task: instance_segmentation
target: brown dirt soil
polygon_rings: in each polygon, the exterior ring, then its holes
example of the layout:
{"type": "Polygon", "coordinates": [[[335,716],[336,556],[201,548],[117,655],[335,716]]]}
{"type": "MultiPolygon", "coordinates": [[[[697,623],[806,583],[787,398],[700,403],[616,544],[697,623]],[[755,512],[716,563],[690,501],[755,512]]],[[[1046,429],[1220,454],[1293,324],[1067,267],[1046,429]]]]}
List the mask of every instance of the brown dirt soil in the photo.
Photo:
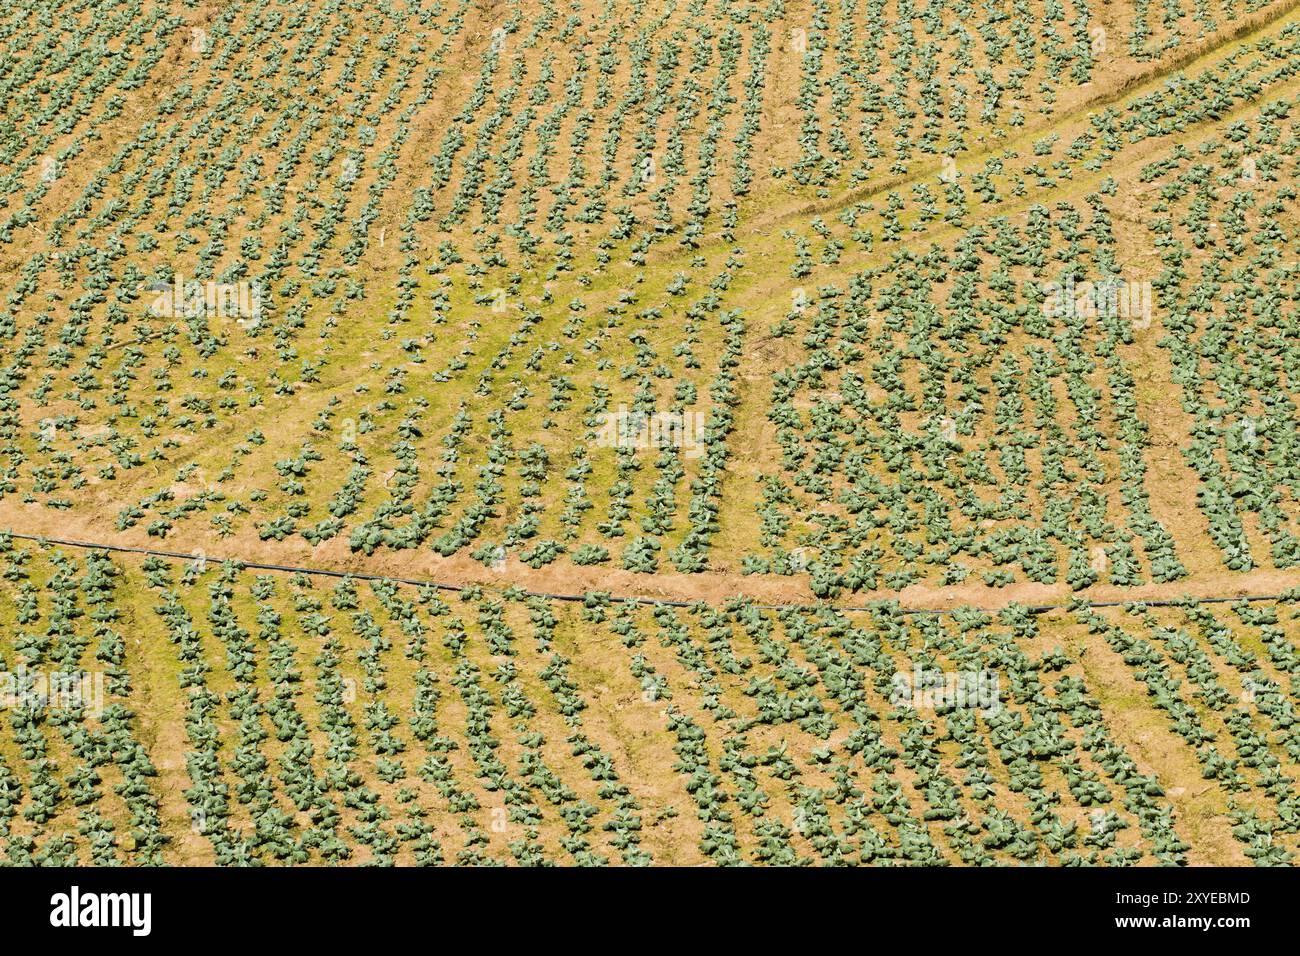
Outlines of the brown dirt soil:
{"type": "Polygon", "coordinates": [[[1129,588],[1100,584],[1073,593],[1063,582],[1053,585],[1023,582],[997,588],[976,581],[947,586],[913,585],[898,591],[881,589],[859,592],[836,601],[817,602],[803,580],[773,575],[744,575],[728,572],[677,573],[661,572],[650,575],[610,568],[548,567],[534,570],[511,557],[502,571],[491,571],[467,556],[444,557],[425,551],[367,555],[350,552],[346,543],[337,539],[313,546],[301,541],[260,541],[250,533],[196,543],[193,537],[184,545],[150,539],[141,529],[122,533],[107,531],[108,517],[50,513],[37,505],[0,504],[0,530],[95,547],[138,548],[205,556],[209,562],[236,560],[248,564],[285,565],[317,571],[371,575],[455,587],[477,585],[489,588],[519,587],[548,595],[580,596],[589,591],[609,591],[614,599],[719,604],[736,597],[762,604],[827,604],[848,609],[879,601],[898,601],[904,608],[935,611],[969,607],[996,611],[1011,605],[1065,605],[1076,598],[1092,604],[1240,598],[1271,595],[1300,586],[1300,570],[1259,569],[1248,572],[1222,571],[1168,583],[1151,583],[1129,588]]]}

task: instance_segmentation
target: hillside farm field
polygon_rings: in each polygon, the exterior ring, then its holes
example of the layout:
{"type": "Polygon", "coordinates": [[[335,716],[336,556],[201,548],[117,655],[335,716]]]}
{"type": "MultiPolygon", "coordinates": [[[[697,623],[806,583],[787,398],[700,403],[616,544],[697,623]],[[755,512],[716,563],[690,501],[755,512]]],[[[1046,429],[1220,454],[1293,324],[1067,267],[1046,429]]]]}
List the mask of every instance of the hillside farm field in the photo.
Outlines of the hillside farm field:
{"type": "Polygon", "coordinates": [[[0,863],[12,866],[388,865],[409,866],[1288,866],[1300,850],[1300,6],[1290,0],[562,0],[18,1],[0,9],[0,863]]]}

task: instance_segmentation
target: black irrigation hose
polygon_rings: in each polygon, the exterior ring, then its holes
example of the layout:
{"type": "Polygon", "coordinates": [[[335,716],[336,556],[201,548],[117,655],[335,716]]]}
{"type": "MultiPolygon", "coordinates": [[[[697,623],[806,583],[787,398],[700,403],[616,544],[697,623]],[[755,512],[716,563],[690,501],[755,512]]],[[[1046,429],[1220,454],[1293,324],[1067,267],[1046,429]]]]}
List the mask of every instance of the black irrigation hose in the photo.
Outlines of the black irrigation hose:
{"type": "MultiPolygon", "coordinates": [[[[180,552],[64,539],[0,530],[0,536],[46,544],[98,551],[138,554],[181,561],[212,561],[219,564],[231,562],[243,569],[272,571],[343,579],[388,582],[460,593],[480,585],[462,585],[369,573],[244,561],[239,559],[219,559],[205,554],[180,552]]],[[[1175,599],[1092,601],[1064,604],[1023,605],[1027,613],[1038,614],[1075,608],[1152,607],[1175,607],[1187,604],[1248,603],[1289,600],[1293,594],[1279,594],[1195,597],[1175,599]]],[[[750,606],[763,610],[808,610],[827,609],[845,612],[868,612],[879,609],[879,605],[838,605],[821,603],[754,604],[750,606]]],[[[690,608],[701,602],[693,602],[643,597],[611,597],[612,602],[662,607],[690,608]]],[[[567,602],[586,602],[587,595],[533,591],[524,591],[525,596],[567,602]]],[[[918,608],[899,608],[899,613],[906,615],[951,615],[970,608],[937,609],[918,608]]]]}

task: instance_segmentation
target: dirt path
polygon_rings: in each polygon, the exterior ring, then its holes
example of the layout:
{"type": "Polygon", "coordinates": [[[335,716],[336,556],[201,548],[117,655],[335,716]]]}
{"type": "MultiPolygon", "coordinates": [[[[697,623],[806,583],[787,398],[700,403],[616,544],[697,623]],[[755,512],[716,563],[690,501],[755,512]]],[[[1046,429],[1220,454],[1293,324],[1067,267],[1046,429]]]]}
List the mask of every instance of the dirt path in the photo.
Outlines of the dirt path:
{"type": "Polygon", "coordinates": [[[254,541],[247,538],[173,544],[150,539],[142,532],[107,533],[70,514],[50,515],[36,506],[0,505],[0,531],[25,540],[45,540],[58,546],[150,554],[173,560],[239,561],[254,569],[379,579],[456,590],[475,585],[493,588],[517,586],[538,595],[563,600],[581,600],[585,592],[609,591],[615,600],[631,599],[647,604],[721,603],[736,597],[763,605],[833,605],[846,610],[859,609],[877,601],[896,601],[911,611],[948,611],[971,607],[995,612],[1015,603],[1042,610],[1065,606],[1078,599],[1094,606],[1129,603],[1175,603],[1187,598],[1200,601],[1266,600],[1300,585],[1300,570],[1258,570],[1242,573],[1224,571],[1164,584],[1152,583],[1130,588],[1101,584],[1073,593],[1066,584],[1047,585],[1028,582],[996,588],[974,581],[951,586],[914,585],[900,591],[882,590],[862,591],[834,602],[817,602],[803,578],[721,572],[644,574],[605,567],[547,567],[535,570],[512,558],[501,571],[489,570],[466,556],[446,558],[424,550],[367,555],[350,552],[345,542],[336,539],[313,548],[303,541],[254,541]]]}

